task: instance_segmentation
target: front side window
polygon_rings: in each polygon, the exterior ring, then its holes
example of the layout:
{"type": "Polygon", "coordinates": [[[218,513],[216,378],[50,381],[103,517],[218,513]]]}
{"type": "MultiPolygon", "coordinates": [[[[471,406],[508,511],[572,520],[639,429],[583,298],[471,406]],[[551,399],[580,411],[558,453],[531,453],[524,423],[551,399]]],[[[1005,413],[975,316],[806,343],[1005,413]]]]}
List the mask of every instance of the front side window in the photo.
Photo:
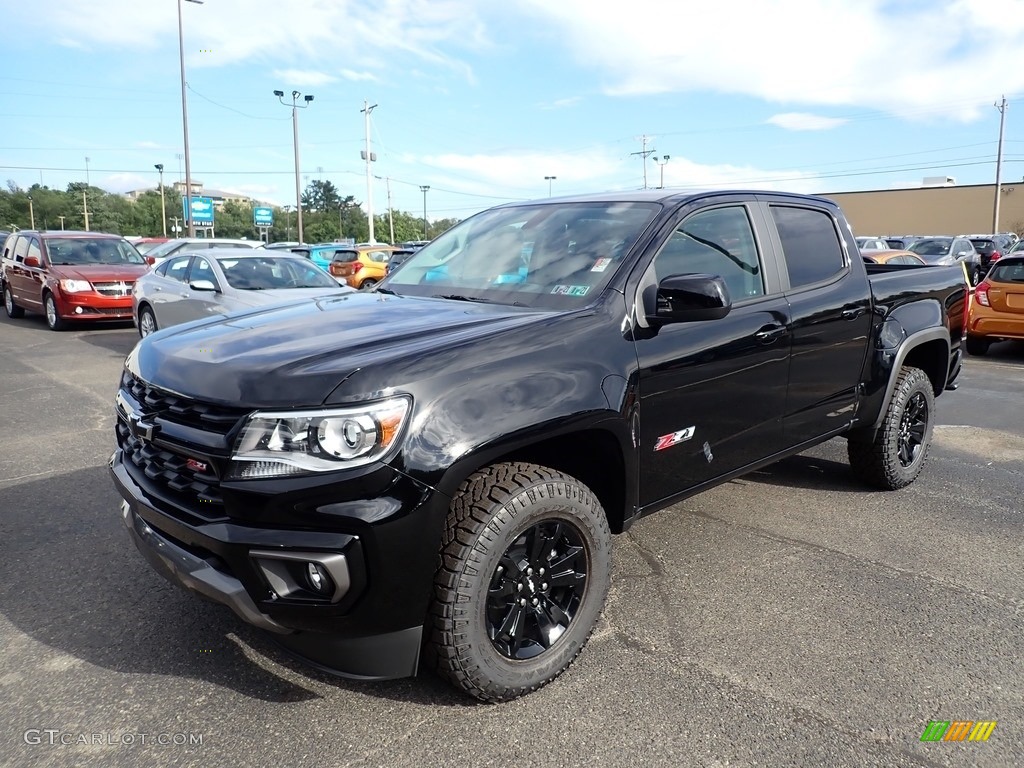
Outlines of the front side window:
{"type": "Polygon", "coordinates": [[[218,259],[220,267],[229,285],[237,290],[262,290],[304,288],[323,288],[338,289],[337,281],[313,263],[300,257],[267,257],[245,257],[239,258],[225,257],[218,259]]]}
{"type": "Polygon", "coordinates": [[[731,206],[697,212],[685,220],[675,230],[656,257],[653,265],[658,282],[669,275],[705,273],[721,277],[728,287],[730,298],[735,302],[764,294],[763,274],[751,225],[744,206],[731,206]]]}
{"type": "Polygon", "coordinates": [[[615,202],[552,202],[492,209],[463,221],[415,253],[388,277],[384,288],[400,295],[430,296],[548,309],[570,309],[585,306],[601,293],[624,260],[626,254],[661,209],[659,203],[615,202]]]}
{"type": "Polygon", "coordinates": [[[191,258],[190,254],[184,256],[176,257],[168,260],[166,269],[164,274],[170,279],[180,282],[185,282],[189,264],[191,258]]]}
{"type": "Polygon", "coordinates": [[[39,241],[34,237],[29,239],[27,257],[35,257],[41,264],[42,262],[41,250],[40,248],[39,241]]]}
{"type": "Polygon", "coordinates": [[[846,262],[838,233],[831,215],[821,210],[779,205],[772,205],[770,209],[777,228],[783,251],[791,288],[795,289],[825,281],[837,276],[846,269],[846,262]]]}
{"type": "Polygon", "coordinates": [[[29,241],[27,237],[20,236],[14,248],[14,253],[15,261],[19,263],[23,262],[27,254],[29,245],[29,241]]]}

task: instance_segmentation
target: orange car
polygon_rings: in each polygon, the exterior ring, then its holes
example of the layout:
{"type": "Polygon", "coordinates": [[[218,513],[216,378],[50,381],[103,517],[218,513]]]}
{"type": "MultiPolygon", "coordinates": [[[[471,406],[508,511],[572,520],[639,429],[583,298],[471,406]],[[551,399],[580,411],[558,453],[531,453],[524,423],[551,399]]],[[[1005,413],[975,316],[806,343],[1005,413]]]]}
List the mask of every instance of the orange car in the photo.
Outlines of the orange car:
{"type": "Polygon", "coordinates": [[[359,289],[368,288],[380,281],[386,275],[386,267],[392,253],[399,249],[394,246],[381,244],[359,245],[336,252],[329,266],[329,270],[332,276],[344,279],[349,286],[359,289]]]}
{"type": "Polygon", "coordinates": [[[928,264],[917,255],[911,252],[903,250],[875,250],[861,249],[861,254],[866,262],[882,264],[911,264],[923,266],[928,264]]]}
{"type": "Polygon", "coordinates": [[[974,288],[974,297],[969,311],[966,346],[971,355],[985,355],[991,343],[1007,339],[1024,339],[1024,256],[1007,256],[994,263],[986,277],[974,288]]]}

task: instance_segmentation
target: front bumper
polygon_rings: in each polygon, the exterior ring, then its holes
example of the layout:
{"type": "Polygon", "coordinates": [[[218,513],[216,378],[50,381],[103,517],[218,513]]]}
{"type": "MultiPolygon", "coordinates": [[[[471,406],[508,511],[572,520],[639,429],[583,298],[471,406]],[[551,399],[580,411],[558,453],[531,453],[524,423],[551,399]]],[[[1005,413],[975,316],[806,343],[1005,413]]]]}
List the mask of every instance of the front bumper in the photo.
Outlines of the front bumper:
{"type": "MultiPolygon", "coordinates": [[[[387,467],[374,471],[385,476],[384,493],[372,499],[354,499],[338,502],[338,486],[314,489],[314,495],[325,493],[336,501],[309,507],[309,494],[275,494],[271,500],[293,507],[294,518],[302,520],[302,527],[284,525],[276,514],[253,514],[258,505],[252,498],[239,506],[256,519],[251,523],[239,519],[231,508],[226,515],[193,514],[164,500],[118,449],[110,459],[110,473],[120,494],[122,519],[134,543],[153,568],[165,578],[191,592],[231,608],[244,621],[268,632],[290,653],[319,668],[341,676],[360,679],[392,679],[416,674],[423,630],[436,564],[435,525],[442,523],[448,507],[447,498],[387,467]],[[304,566],[313,560],[327,565],[335,588],[323,600],[295,587],[304,566]]],[[[227,507],[244,500],[226,492],[227,507]]],[[[352,483],[361,488],[380,483],[352,483]]]]}
{"type": "Polygon", "coordinates": [[[61,318],[67,320],[131,320],[133,315],[131,296],[121,297],[107,297],[91,292],[69,293],[59,290],[59,294],[55,294],[57,310],[61,318]]]}

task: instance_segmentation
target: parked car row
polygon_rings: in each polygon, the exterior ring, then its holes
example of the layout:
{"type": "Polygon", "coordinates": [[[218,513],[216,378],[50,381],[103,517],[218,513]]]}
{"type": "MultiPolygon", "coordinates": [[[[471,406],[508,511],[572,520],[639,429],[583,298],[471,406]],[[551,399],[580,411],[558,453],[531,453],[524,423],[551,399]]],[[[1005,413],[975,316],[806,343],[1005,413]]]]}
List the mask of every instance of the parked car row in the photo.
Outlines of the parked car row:
{"type": "Polygon", "coordinates": [[[970,280],[973,285],[979,284],[994,263],[1020,245],[1020,241],[1016,233],[999,233],[995,234],[937,235],[863,236],[855,238],[862,254],[869,261],[879,263],[916,263],[906,260],[905,253],[914,254],[928,265],[949,265],[961,262],[965,263],[970,280]],[[891,261],[897,257],[890,255],[882,258],[881,254],[895,252],[903,254],[898,261],[891,261]]]}

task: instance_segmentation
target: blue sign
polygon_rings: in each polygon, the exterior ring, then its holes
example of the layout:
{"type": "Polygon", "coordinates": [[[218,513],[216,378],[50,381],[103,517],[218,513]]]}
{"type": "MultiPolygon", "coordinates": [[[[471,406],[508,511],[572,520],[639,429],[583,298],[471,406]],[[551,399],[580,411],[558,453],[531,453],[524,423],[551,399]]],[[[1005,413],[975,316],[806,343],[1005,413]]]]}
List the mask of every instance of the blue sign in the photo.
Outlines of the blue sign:
{"type": "Polygon", "coordinates": [[[273,209],[269,207],[256,207],[253,209],[254,225],[258,227],[273,227],[273,209]]]}
{"type": "MultiPolygon", "coordinates": [[[[191,200],[192,216],[194,225],[199,226],[213,226],[214,222],[214,205],[212,199],[208,197],[197,197],[193,196],[191,200]]],[[[184,215],[187,221],[189,217],[186,209],[185,196],[182,196],[182,203],[184,215]]]]}

